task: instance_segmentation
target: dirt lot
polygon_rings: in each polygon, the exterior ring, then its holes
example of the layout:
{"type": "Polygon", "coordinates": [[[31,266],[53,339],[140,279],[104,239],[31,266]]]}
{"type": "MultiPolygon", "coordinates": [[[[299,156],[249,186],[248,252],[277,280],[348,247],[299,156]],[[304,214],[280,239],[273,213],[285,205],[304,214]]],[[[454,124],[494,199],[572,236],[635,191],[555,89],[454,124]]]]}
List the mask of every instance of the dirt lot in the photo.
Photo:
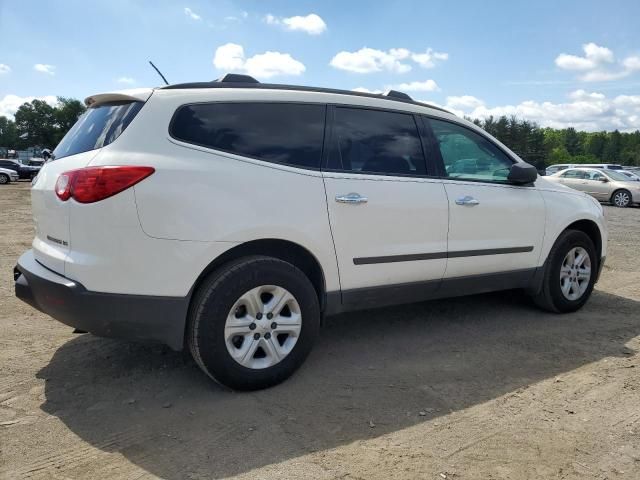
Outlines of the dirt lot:
{"type": "Polygon", "coordinates": [[[31,244],[32,232],[27,182],[0,187],[0,478],[141,478],[190,479],[229,477],[276,478],[573,479],[640,479],[640,210],[605,207],[610,229],[609,258],[596,292],[582,311],[566,316],[544,314],[529,305],[521,294],[514,292],[446,300],[330,318],[317,347],[301,370],[282,386],[250,394],[228,393],[209,381],[186,355],[160,347],[72,334],[71,330],[13,298],[12,268],[19,254],[31,244]]]}

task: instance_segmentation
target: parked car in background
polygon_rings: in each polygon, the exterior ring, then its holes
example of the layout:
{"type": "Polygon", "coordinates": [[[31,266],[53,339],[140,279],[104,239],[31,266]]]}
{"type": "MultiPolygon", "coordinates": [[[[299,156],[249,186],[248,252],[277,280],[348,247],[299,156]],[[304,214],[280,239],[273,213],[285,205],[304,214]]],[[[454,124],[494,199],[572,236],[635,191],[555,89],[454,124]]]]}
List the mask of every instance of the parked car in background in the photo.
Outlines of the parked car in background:
{"type": "Polygon", "coordinates": [[[16,171],[20,179],[28,179],[30,180],[36,177],[42,166],[36,166],[26,165],[19,162],[15,160],[5,159],[0,159],[0,168],[10,169],[16,171]]]}
{"type": "Polygon", "coordinates": [[[622,170],[625,168],[623,166],[616,164],[601,163],[603,164],[558,164],[552,165],[546,168],[547,175],[552,175],[560,171],[570,168],[582,167],[612,170],[622,170]]]}
{"type": "Polygon", "coordinates": [[[582,191],[601,201],[610,202],[619,207],[627,207],[631,205],[640,203],[640,183],[633,180],[620,171],[603,169],[587,168],[579,167],[581,168],[570,168],[546,177],[550,181],[560,183],[574,189],[582,191]]]}
{"type": "Polygon", "coordinates": [[[58,145],[31,188],[35,235],[32,247],[20,257],[13,273],[17,297],[68,325],[99,335],[162,342],[177,350],[187,347],[206,375],[234,389],[260,389],[283,381],[301,365],[318,336],[322,316],[353,310],[506,289],[524,288],[541,308],[558,313],[575,312],[587,302],[606,257],[607,229],[602,206],[589,196],[539,178],[536,169],[477,126],[442,109],[412,100],[408,95],[393,90],[384,95],[289,85],[262,84],[246,75],[226,75],[222,80],[98,94],[86,99],[87,111],[58,145]]]}
{"type": "Polygon", "coordinates": [[[640,181],[640,175],[637,174],[631,171],[625,170],[621,170],[620,173],[621,173],[629,178],[634,181],[640,181]]]}
{"type": "Polygon", "coordinates": [[[0,184],[7,184],[13,181],[18,181],[19,177],[18,173],[15,170],[3,168],[0,167],[0,184]]]}

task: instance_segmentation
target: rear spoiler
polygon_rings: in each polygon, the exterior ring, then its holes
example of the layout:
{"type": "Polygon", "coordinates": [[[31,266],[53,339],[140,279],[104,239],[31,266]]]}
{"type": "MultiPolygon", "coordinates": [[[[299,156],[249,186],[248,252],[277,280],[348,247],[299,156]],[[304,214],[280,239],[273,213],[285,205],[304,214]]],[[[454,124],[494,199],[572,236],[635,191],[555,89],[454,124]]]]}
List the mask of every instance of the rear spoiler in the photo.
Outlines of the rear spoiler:
{"type": "Polygon", "coordinates": [[[150,97],[153,92],[153,88],[140,88],[136,89],[130,89],[104,93],[94,95],[87,97],[84,101],[85,105],[90,108],[92,107],[96,107],[102,104],[111,102],[132,101],[140,101],[145,102],[150,97]]]}

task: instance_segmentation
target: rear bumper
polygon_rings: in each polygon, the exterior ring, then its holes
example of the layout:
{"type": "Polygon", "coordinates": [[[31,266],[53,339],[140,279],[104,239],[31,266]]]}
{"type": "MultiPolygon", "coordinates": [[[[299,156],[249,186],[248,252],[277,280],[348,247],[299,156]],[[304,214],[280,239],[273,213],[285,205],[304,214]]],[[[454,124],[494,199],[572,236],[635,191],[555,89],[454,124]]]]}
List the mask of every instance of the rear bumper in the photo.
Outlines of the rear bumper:
{"type": "Polygon", "coordinates": [[[180,297],[151,296],[104,293],[88,291],[79,283],[66,278],[46,268],[36,261],[32,250],[28,250],[20,258],[14,270],[15,293],[17,297],[40,311],[69,326],[101,336],[141,341],[153,341],[165,344],[175,350],[182,350],[189,299],[180,297]]]}

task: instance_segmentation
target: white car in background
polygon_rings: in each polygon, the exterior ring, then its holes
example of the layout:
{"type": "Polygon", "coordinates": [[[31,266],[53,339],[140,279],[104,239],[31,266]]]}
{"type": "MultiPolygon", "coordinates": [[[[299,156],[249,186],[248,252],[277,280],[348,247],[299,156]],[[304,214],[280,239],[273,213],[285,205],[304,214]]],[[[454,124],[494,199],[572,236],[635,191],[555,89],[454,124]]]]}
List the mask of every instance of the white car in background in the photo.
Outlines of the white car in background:
{"type": "Polygon", "coordinates": [[[14,170],[5,168],[0,168],[0,185],[18,181],[19,177],[18,173],[14,170]]]}
{"type": "Polygon", "coordinates": [[[576,311],[587,302],[606,257],[607,231],[601,205],[589,196],[537,177],[537,170],[477,126],[442,109],[425,105],[395,90],[383,95],[307,87],[262,84],[244,75],[226,75],[223,80],[91,95],[85,102],[89,108],[54,151],[54,158],[44,165],[31,190],[36,232],[32,248],[21,256],[14,271],[16,296],[67,325],[99,335],[162,342],[177,350],[187,347],[205,374],[234,389],[265,388],[286,379],[302,363],[317,338],[322,316],[346,311],[513,288],[525,289],[542,308],[559,313],[576,311]]]}

